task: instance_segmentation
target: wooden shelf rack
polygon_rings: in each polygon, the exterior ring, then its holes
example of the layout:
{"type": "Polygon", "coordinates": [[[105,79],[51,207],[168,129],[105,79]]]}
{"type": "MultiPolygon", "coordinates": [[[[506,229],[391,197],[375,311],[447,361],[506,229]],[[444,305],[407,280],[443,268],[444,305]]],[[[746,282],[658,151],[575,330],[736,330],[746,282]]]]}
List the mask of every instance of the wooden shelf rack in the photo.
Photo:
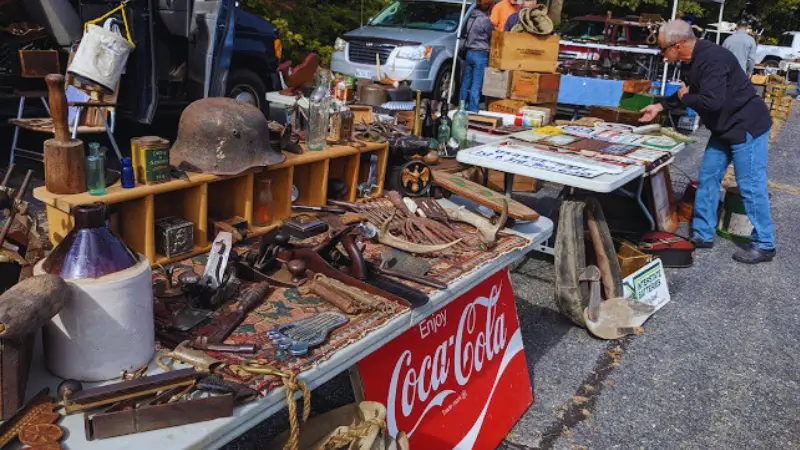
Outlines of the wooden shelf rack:
{"type": "Polygon", "coordinates": [[[211,242],[208,237],[208,219],[225,220],[238,216],[244,218],[250,225],[248,237],[261,235],[274,228],[278,223],[292,216],[292,185],[300,191],[296,204],[314,206],[326,205],[328,179],[341,179],[347,186],[348,201],[356,201],[357,184],[367,180],[369,168],[368,154],[376,154],[378,158],[376,194],[382,192],[388,159],[388,146],[384,144],[367,144],[363,149],[350,146],[330,146],[321,151],[304,151],[302,155],[286,154],[286,161],[278,165],[262,168],[255,168],[233,176],[220,176],[198,173],[188,173],[189,180],[176,180],[154,185],[141,185],[125,190],[117,183],[109,188],[104,196],[94,196],[89,194],[59,195],[48,192],[44,186],[34,189],[34,197],[46,204],[49,240],[56,246],[73,227],[72,211],[75,206],[97,202],[105,202],[111,210],[111,226],[131,248],[147,257],[152,264],[166,264],[209,251],[211,242]],[[155,220],[175,215],[194,224],[194,248],[192,252],[169,258],[156,252],[155,239],[155,220]],[[273,198],[273,220],[265,227],[252,226],[256,178],[266,177],[272,180],[271,187],[273,198]]]}

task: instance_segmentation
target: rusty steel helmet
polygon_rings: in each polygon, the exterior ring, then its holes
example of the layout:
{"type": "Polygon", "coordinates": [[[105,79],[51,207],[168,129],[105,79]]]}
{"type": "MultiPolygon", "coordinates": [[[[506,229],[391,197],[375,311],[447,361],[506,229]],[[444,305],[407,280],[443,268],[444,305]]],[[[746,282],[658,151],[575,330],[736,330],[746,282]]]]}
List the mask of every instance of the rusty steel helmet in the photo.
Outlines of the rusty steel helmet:
{"type": "Polygon", "coordinates": [[[180,119],[177,139],[170,151],[170,164],[180,170],[225,175],[234,175],[252,167],[279,164],[285,160],[285,156],[270,146],[268,121],[260,110],[250,105],[228,98],[204,98],[191,103],[183,112],[180,119]]]}

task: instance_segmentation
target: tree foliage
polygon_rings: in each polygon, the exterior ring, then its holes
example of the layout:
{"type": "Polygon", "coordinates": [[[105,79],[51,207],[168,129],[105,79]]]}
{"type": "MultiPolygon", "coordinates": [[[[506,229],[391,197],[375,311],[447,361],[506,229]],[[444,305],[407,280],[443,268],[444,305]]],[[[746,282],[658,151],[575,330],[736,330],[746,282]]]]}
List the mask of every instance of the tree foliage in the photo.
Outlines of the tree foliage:
{"type": "Polygon", "coordinates": [[[290,59],[297,62],[303,59],[305,55],[313,51],[319,54],[324,64],[329,62],[335,39],[348,31],[355,29],[389,3],[388,0],[245,0],[239,3],[242,8],[271,21],[279,29],[284,50],[284,59],[290,59]]]}

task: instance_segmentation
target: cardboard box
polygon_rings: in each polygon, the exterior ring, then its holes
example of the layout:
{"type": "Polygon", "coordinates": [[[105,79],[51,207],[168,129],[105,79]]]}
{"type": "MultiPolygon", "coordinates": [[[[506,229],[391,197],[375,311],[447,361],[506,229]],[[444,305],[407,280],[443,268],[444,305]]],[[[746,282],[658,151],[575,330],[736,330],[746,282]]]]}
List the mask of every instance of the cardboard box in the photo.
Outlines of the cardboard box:
{"type": "Polygon", "coordinates": [[[509,98],[511,90],[511,83],[512,71],[502,70],[489,67],[485,71],[483,82],[482,91],[484,96],[503,99],[509,98]]]}
{"type": "Polygon", "coordinates": [[[550,115],[551,119],[555,117],[557,110],[557,103],[553,103],[534,105],[530,105],[522,100],[504,99],[496,99],[498,100],[489,101],[488,106],[488,111],[498,113],[515,115],[520,112],[521,109],[525,107],[533,107],[544,108],[550,111],[550,115]]]}
{"type": "Polygon", "coordinates": [[[649,80],[625,80],[623,84],[623,91],[626,93],[631,93],[635,94],[639,93],[648,94],[652,86],[652,82],[649,80]]]}
{"type": "Polygon", "coordinates": [[[515,100],[520,100],[525,101],[531,104],[550,103],[557,102],[561,75],[559,74],[553,74],[535,73],[519,71],[513,71],[511,87],[511,98],[515,100]]]}
{"type": "Polygon", "coordinates": [[[520,70],[532,72],[539,72],[552,73],[556,72],[560,38],[554,35],[542,36],[533,35],[529,33],[502,32],[494,31],[492,35],[489,66],[494,68],[505,70],[520,70]]]}

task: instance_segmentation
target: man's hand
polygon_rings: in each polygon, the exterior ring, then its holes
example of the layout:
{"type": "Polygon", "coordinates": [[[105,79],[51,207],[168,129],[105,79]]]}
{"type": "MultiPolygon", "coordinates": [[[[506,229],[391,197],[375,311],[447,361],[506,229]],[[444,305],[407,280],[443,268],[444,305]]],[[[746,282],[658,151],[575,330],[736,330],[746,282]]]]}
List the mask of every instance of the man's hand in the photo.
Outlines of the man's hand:
{"type": "Polygon", "coordinates": [[[682,100],[684,96],[684,95],[689,93],[689,88],[682,82],[680,87],[677,93],[680,100],[681,99],[682,100]]]}
{"type": "Polygon", "coordinates": [[[639,122],[649,122],[656,118],[664,109],[663,105],[659,103],[651,105],[646,107],[640,111],[643,115],[639,120],[639,122]]]}

